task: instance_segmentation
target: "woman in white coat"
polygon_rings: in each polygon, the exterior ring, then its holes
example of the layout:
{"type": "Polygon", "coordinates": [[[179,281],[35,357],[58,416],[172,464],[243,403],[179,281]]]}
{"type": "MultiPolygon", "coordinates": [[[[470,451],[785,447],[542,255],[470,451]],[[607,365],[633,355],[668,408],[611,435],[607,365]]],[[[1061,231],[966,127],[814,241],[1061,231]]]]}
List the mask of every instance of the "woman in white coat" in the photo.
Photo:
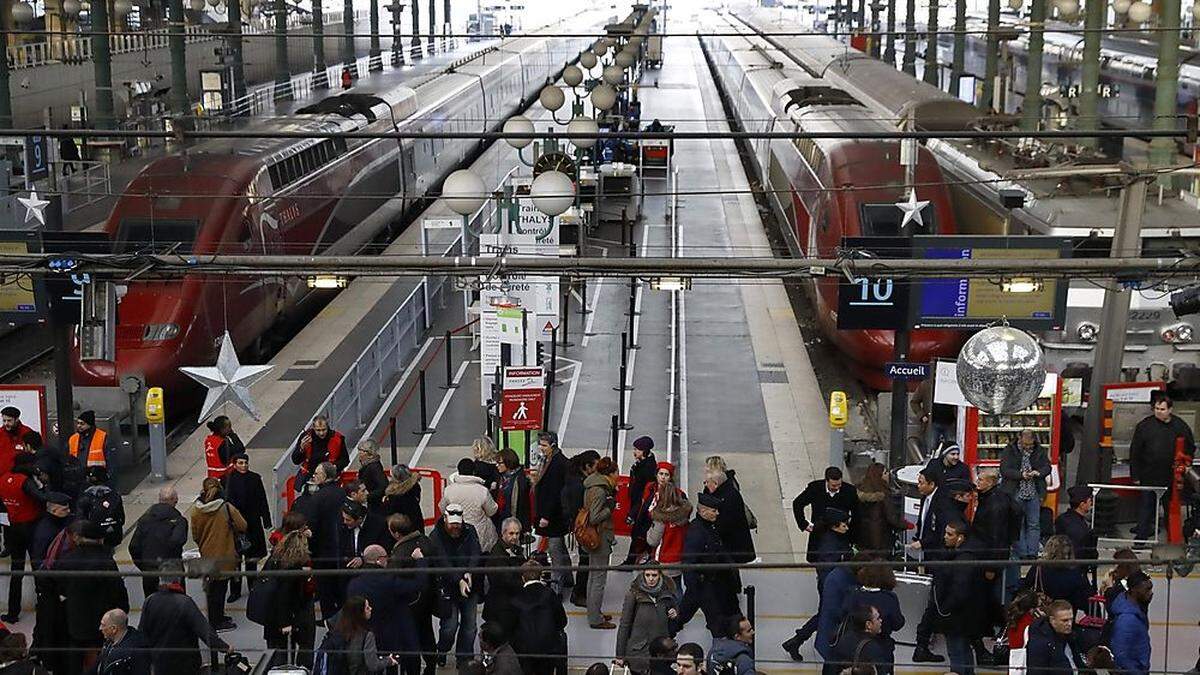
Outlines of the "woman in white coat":
{"type": "Polygon", "coordinates": [[[444,510],[447,505],[452,503],[462,505],[464,510],[464,521],[475,529],[482,551],[487,552],[494,547],[498,539],[494,524],[491,519],[499,507],[481,477],[475,476],[475,462],[468,457],[459,461],[456,473],[452,474],[439,503],[439,511],[444,510]]]}

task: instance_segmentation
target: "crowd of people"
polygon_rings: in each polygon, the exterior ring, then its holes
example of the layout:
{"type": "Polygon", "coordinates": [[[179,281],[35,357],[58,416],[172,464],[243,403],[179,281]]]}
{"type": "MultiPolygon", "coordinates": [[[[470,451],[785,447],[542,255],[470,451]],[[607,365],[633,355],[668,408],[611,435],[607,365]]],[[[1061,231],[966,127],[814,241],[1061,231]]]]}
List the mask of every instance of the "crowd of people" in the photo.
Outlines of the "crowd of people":
{"type": "MultiPolygon", "coordinates": [[[[566,458],[553,433],[541,433],[528,461],[481,438],[458,463],[427,520],[421,476],[403,464],[385,470],[375,442],[359,443],[354,480],[344,475],[352,457],[345,438],[319,416],[294,448],[297,496],[275,527],[265,487],[226,417],[212,419],[205,445],[208,474],[190,509],[181,509],[175,489],[162,487],[157,502],[137,520],[127,543],[146,597],[136,627],[130,623],[130,594],[113,555],[125,532],[124,508],[107,470],[106,442],[85,412],[67,452],[55,453],[7,407],[0,432],[0,491],[8,516],[5,539],[15,573],[32,569],[88,572],[87,576],[37,576],[36,626],[27,650],[24,635],[0,629],[0,654],[58,675],[201,673],[204,650],[239,659],[219,634],[237,628],[226,607],[244,599],[246,620],[259,626],[275,665],[301,665],[316,675],[397,673],[428,675],[451,664],[459,673],[565,674],[568,659],[595,650],[591,645],[568,646],[566,602],[585,610],[590,629],[616,632],[612,666],[633,673],[755,673],[753,621],[743,614],[741,566],[755,560],[756,516],[744,499],[737,475],[719,455],[705,459],[702,487],[691,496],[677,483],[675,465],[657,459],[651,437],[634,440],[627,495],[619,498],[617,463],[590,450],[566,458]],[[630,536],[622,564],[634,567],[618,616],[606,614],[602,602],[608,582],[629,577],[610,570],[617,545],[613,517],[623,511],[630,536]],[[712,642],[677,644],[676,635],[700,613],[712,642]],[[203,585],[203,611],[187,592],[188,583],[203,585]],[[261,567],[272,575],[240,577],[261,567]]],[[[1126,563],[1104,573],[1083,561],[1098,559],[1097,540],[1087,518],[1095,500],[1089,487],[1068,489],[1068,509],[1043,525],[1049,458],[1032,434],[1018,434],[993,468],[967,467],[958,446],[944,442],[918,476],[919,509],[913,523],[905,519],[886,467],[872,463],[856,485],[833,466],[793,499],[793,516],[808,538],[807,559],[816,564],[817,611],[782,647],[796,661],[811,640],[825,673],[890,673],[896,662],[895,634],[911,622],[901,609],[892,562],[900,555],[928,564],[929,598],[917,622],[914,660],[968,675],[977,665],[1016,664],[1053,673],[1113,669],[1147,673],[1151,656],[1148,610],[1155,588],[1131,549],[1116,552],[1126,563]],[[936,635],[944,637],[946,657],[934,651],[936,635]]],[[[9,581],[8,624],[19,619],[22,579],[17,573],[9,581]]]]}

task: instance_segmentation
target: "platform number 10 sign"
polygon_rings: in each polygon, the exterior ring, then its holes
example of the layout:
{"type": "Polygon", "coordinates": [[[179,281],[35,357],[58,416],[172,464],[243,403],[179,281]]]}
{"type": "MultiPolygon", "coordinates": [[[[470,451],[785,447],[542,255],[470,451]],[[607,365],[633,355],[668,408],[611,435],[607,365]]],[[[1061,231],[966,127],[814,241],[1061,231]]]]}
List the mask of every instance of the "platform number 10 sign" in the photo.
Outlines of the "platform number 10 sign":
{"type": "MultiPolygon", "coordinates": [[[[839,280],[837,328],[842,329],[896,329],[906,327],[908,320],[908,300],[907,285],[888,276],[865,276],[844,277],[839,280]]],[[[909,243],[907,239],[884,237],[844,238],[843,245],[846,250],[856,251],[871,258],[902,258],[907,256],[909,243]]],[[[864,264],[863,272],[870,267],[864,264]]]]}

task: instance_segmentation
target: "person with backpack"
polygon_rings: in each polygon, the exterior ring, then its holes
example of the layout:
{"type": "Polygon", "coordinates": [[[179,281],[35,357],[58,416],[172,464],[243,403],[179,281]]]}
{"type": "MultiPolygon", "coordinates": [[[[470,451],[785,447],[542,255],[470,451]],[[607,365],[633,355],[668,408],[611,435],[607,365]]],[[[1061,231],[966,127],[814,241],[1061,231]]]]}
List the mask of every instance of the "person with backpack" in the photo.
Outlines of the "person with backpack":
{"type": "Polygon", "coordinates": [[[728,618],[725,623],[724,636],[715,638],[709,651],[706,669],[707,675],[755,675],[755,668],[753,647],[755,628],[745,616],[739,614],[728,618]]]}
{"type": "Polygon", "coordinates": [[[378,653],[376,638],[369,625],[373,609],[369,601],[361,595],[354,595],[347,598],[333,625],[316,651],[314,657],[312,675],[364,675],[382,672],[388,668],[398,666],[395,655],[378,653]]]}
{"type": "MultiPolygon", "coordinates": [[[[577,454],[570,459],[560,495],[560,504],[563,519],[572,523],[583,506],[584,480],[593,473],[601,456],[594,450],[586,450],[577,454]]],[[[565,575],[565,587],[572,587],[570,601],[575,607],[586,608],[586,592],[588,576],[588,553],[582,547],[578,547],[578,562],[572,585],[570,573],[565,575]]]]}
{"type": "Polygon", "coordinates": [[[88,466],[86,474],[88,486],[83,491],[78,500],[78,511],[81,517],[97,525],[104,532],[103,543],[112,549],[121,543],[125,521],[125,514],[121,495],[109,485],[109,473],[105,466],[88,466]]]}
{"type": "MultiPolygon", "coordinates": [[[[602,611],[602,605],[611,554],[615,538],[613,530],[612,515],[616,506],[615,498],[616,492],[617,466],[609,457],[602,457],[596,466],[596,470],[584,482],[584,505],[576,522],[576,539],[581,539],[579,530],[582,521],[585,527],[592,528],[595,534],[595,545],[588,550],[590,565],[587,592],[587,615],[589,626],[594,629],[610,630],[617,627],[602,611]]],[[[580,546],[585,546],[581,540],[580,546]]]]}
{"type": "Polygon", "coordinates": [[[216,631],[235,630],[236,624],[225,613],[225,597],[229,584],[228,573],[236,571],[238,556],[237,545],[238,537],[247,531],[247,523],[241,513],[224,499],[220,481],[210,477],[203,480],[201,493],[195,503],[191,517],[193,537],[198,546],[202,557],[212,562],[214,572],[205,581],[207,616],[216,631]]]}
{"type": "MultiPolygon", "coordinates": [[[[165,561],[181,559],[183,548],[187,542],[189,526],[188,521],[178,509],[178,494],[173,486],[161,486],[158,492],[158,503],[154,504],[139,518],[129,545],[130,554],[136,566],[143,572],[158,571],[165,561]]],[[[158,591],[160,580],[155,576],[143,576],[141,580],[145,599],[158,591]]]]}
{"type": "Polygon", "coordinates": [[[152,667],[156,673],[169,673],[173,675],[199,675],[202,671],[199,643],[202,642],[211,648],[229,652],[231,647],[221,639],[184,588],[184,568],[181,561],[169,558],[159,566],[161,584],[157,590],[148,596],[143,606],[139,629],[151,648],[152,667]]]}

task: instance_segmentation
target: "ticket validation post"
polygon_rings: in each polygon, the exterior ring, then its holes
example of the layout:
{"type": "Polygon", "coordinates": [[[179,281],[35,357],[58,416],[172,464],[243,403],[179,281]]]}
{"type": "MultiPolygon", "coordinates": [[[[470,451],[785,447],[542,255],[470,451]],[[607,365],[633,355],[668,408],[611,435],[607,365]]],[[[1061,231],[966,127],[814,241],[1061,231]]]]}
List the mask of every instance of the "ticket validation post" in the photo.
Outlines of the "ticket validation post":
{"type": "Polygon", "coordinates": [[[166,464],[167,452],[165,440],[165,409],[163,397],[163,389],[159,387],[152,387],[147,392],[145,402],[145,413],[149,428],[149,435],[152,477],[159,482],[167,479],[166,464]]]}
{"type": "Polygon", "coordinates": [[[829,420],[831,429],[830,442],[830,465],[841,469],[845,469],[845,458],[844,447],[845,427],[848,421],[849,413],[848,397],[843,391],[835,391],[830,394],[829,413],[829,420]]]}

